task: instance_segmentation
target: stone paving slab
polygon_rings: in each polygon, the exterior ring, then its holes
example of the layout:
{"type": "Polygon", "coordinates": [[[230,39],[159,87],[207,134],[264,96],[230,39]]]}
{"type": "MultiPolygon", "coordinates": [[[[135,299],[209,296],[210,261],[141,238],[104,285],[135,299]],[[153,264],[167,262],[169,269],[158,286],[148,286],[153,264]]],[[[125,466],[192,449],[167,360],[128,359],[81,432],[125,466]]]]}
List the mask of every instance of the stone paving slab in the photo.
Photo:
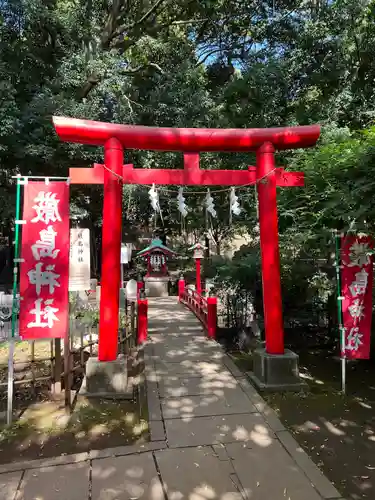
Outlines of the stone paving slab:
{"type": "Polygon", "coordinates": [[[299,445],[293,437],[288,431],[277,432],[277,437],[299,467],[309,478],[324,499],[335,499],[340,496],[337,490],[327,478],[323,474],[302,448],[299,445]]]}
{"type": "Polygon", "coordinates": [[[200,416],[209,416],[248,413],[253,413],[257,411],[254,406],[247,397],[240,387],[232,389],[220,390],[220,395],[211,393],[192,396],[170,398],[162,400],[162,410],[164,419],[179,418],[183,419],[200,416]]]}
{"type": "Polygon", "coordinates": [[[238,378],[237,380],[241,387],[247,395],[254,405],[257,411],[261,413],[265,419],[267,423],[272,429],[275,432],[286,431],[285,427],[282,423],[278,417],[276,413],[265,401],[259,394],[251,384],[248,379],[244,378],[238,378]]]}
{"type": "Polygon", "coordinates": [[[162,420],[162,415],[157,382],[151,381],[147,381],[147,396],[148,416],[149,420],[162,420]]]}
{"type": "MultiPolygon", "coordinates": [[[[92,485],[91,500],[150,500],[165,500],[162,487],[159,479],[152,453],[146,453],[141,455],[112,458],[94,461],[92,468],[92,485]]],[[[81,497],[82,500],[86,497],[81,497]]]]}
{"type": "Polygon", "coordinates": [[[155,421],[149,421],[149,426],[150,440],[153,442],[161,442],[165,440],[166,439],[163,421],[153,420],[155,421]]]}
{"type": "MultiPolygon", "coordinates": [[[[177,344],[181,347],[182,340],[182,336],[180,332],[176,332],[176,328],[175,326],[171,332],[167,331],[162,331],[155,329],[156,333],[154,333],[149,337],[148,342],[154,345],[162,344],[166,344],[170,345],[177,344]]],[[[216,344],[205,337],[202,332],[197,329],[194,331],[183,340],[188,344],[195,342],[205,344],[210,343],[214,346],[216,344]]]]}
{"type": "Polygon", "coordinates": [[[227,355],[226,355],[223,361],[223,362],[226,367],[231,373],[235,378],[239,378],[244,377],[244,374],[238,367],[231,358],[227,355]]]}
{"type": "Polygon", "coordinates": [[[0,500],[13,500],[16,494],[18,486],[21,480],[23,472],[22,471],[18,472],[11,473],[0,475],[0,500]]]}
{"type": "MultiPolygon", "coordinates": [[[[205,337],[196,334],[184,337],[179,336],[177,337],[170,335],[162,335],[156,334],[150,337],[147,344],[152,347],[153,355],[160,356],[167,354],[170,351],[180,351],[180,357],[184,351],[186,357],[202,355],[212,356],[210,355],[220,354],[220,359],[224,357],[225,355],[220,345],[205,337]]],[[[167,362],[175,362],[173,361],[164,360],[167,362]]]]}
{"type": "Polygon", "coordinates": [[[187,448],[181,449],[167,450],[155,453],[156,458],[169,500],[180,499],[202,500],[207,499],[243,500],[238,487],[238,482],[230,462],[220,461],[214,454],[212,449],[206,448],[187,448]]]}
{"type": "Polygon", "coordinates": [[[223,367],[220,361],[199,361],[185,360],[178,363],[167,363],[160,359],[157,359],[155,363],[155,373],[160,379],[166,375],[187,375],[193,377],[203,377],[208,374],[221,373],[223,367]]]}
{"type": "Polygon", "coordinates": [[[185,420],[181,419],[175,419],[165,420],[165,425],[168,443],[171,448],[192,446],[209,445],[224,443],[229,443],[238,441],[243,442],[251,442],[268,444],[275,436],[271,429],[266,425],[261,415],[256,413],[250,414],[241,414],[221,416],[186,418],[185,420]]]}
{"type": "Polygon", "coordinates": [[[278,440],[274,439],[266,446],[259,446],[252,443],[245,445],[237,443],[225,445],[227,452],[232,461],[233,466],[245,491],[247,496],[253,500],[263,500],[268,499],[277,500],[281,499],[300,500],[321,500],[320,496],[311,484],[307,477],[303,475],[290,456],[282,446],[278,440]]]}
{"type": "Polygon", "coordinates": [[[203,394],[212,394],[223,395],[241,386],[237,382],[228,372],[224,371],[220,373],[215,372],[204,377],[190,377],[187,375],[167,375],[159,379],[159,386],[160,396],[163,398],[183,396],[191,396],[203,394]]]}
{"type": "Polygon", "coordinates": [[[163,349],[177,348],[185,350],[198,350],[203,349],[208,352],[218,352],[222,350],[219,344],[196,332],[188,336],[182,338],[180,334],[169,333],[157,334],[150,336],[149,345],[152,345],[156,353],[158,353],[158,349],[163,349]]]}
{"type": "Polygon", "coordinates": [[[170,348],[166,347],[162,348],[154,349],[154,354],[152,358],[156,364],[161,363],[179,363],[188,361],[194,364],[197,363],[203,363],[209,360],[213,362],[217,361],[220,363],[224,356],[223,350],[215,349],[202,349],[204,348],[189,349],[175,348],[170,348]]]}
{"type": "Polygon", "coordinates": [[[15,500],[87,500],[89,493],[89,462],[37,469],[25,471],[21,484],[15,500]]]}
{"type": "Polygon", "coordinates": [[[53,467],[64,465],[72,465],[85,462],[96,459],[145,453],[151,451],[163,449],[167,447],[167,444],[165,440],[161,441],[153,441],[124,446],[119,446],[97,450],[94,449],[88,452],[83,452],[75,454],[62,455],[55,457],[18,462],[14,462],[7,464],[3,464],[0,468],[0,478],[12,472],[22,473],[23,471],[53,467]]]}

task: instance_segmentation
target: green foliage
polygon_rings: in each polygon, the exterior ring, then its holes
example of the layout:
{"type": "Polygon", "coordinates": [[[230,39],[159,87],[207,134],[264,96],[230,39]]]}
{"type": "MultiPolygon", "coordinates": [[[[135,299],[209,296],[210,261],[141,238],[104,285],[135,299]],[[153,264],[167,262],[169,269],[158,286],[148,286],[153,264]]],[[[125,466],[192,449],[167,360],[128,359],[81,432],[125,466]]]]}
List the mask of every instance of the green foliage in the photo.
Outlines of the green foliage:
{"type": "MultiPolygon", "coordinates": [[[[331,295],[332,229],[374,231],[375,157],[375,103],[374,82],[375,13],[373,1],[336,0],[332,2],[272,1],[177,0],[144,2],[139,0],[6,0],[0,6],[0,194],[1,228],[10,231],[13,222],[15,185],[10,177],[16,173],[40,175],[67,175],[69,167],[88,166],[103,159],[99,148],[60,143],[50,122],[53,114],[121,123],[181,127],[268,127],[320,122],[324,128],[318,148],[278,154],[278,164],[306,172],[305,188],[280,189],[278,198],[282,271],[286,312],[303,307],[303,300],[327,308],[331,295]]],[[[232,262],[217,265],[217,280],[228,293],[251,293],[261,312],[260,295],[259,256],[257,252],[256,213],[253,187],[239,192],[244,213],[229,225],[227,193],[215,194],[218,217],[206,226],[202,203],[204,195],[189,194],[190,188],[185,191],[190,212],[186,222],[187,231],[199,238],[208,230],[219,252],[233,234],[246,231],[253,235],[255,244],[241,251],[232,262]]],[[[124,236],[135,239],[134,233],[152,229],[154,225],[146,187],[124,186],[124,236]]],[[[91,216],[90,227],[99,234],[101,222],[102,187],[74,186],[71,191],[74,210],[86,210],[91,216]]],[[[128,151],[125,160],[143,168],[182,168],[182,155],[168,152],[128,151]]],[[[202,168],[245,168],[254,162],[254,154],[204,154],[200,156],[202,168]]],[[[164,231],[168,235],[181,234],[181,224],[174,193],[162,187],[160,194],[164,231]]]]}
{"type": "Polygon", "coordinates": [[[340,134],[332,134],[332,130],[321,146],[312,150],[303,151],[296,154],[290,163],[293,168],[304,171],[306,179],[306,187],[293,193],[289,189],[282,190],[279,197],[280,229],[290,241],[300,240],[301,247],[310,247],[315,244],[321,245],[326,242],[334,229],[374,231],[374,209],[372,198],[375,187],[375,177],[372,167],[375,157],[375,126],[361,132],[345,137],[345,131],[340,134]]]}

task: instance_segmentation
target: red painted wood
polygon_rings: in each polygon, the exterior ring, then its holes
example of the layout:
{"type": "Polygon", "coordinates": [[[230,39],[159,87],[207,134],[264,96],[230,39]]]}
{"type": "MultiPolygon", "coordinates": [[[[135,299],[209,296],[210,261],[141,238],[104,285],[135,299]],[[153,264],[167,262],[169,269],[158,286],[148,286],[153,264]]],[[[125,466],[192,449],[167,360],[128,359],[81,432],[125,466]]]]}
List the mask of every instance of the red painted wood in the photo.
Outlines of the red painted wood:
{"type": "Polygon", "coordinates": [[[137,299],[141,298],[140,297],[141,290],[143,289],[144,283],[143,281],[137,281],[137,299]]]}
{"type": "Polygon", "coordinates": [[[276,168],[275,172],[276,184],[279,187],[304,187],[304,172],[288,172],[283,169],[285,168],[276,168]]]}
{"type": "Polygon", "coordinates": [[[179,301],[181,301],[183,293],[184,293],[185,287],[185,280],[183,279],[179,279],[178,284],[178,293],[179,301]]]}
{"type": "Polygon", "coordinates": [[[201,259],[197,258],[196,260],[195,258],[196,270],[196,290],[198,294],[200,294],[202,293],[201,282],[201,259]]]}
{"type": "Polygon", "coordinates": [[[214,339],[216,338],[217,320],[217,298],[215,297],[208,297],[207,300],[207,333],[209,338],[214,339]]]}
{"type": "Polygon", "coordinates": [[[199,152],[191,152],[189,153],[184,153],[184,169],[188,170],[193,171],[199,170],[200,166],[200,161],[199,152]]]}
{"type": "Polygon", "coordinates": [[[278,231],[277,201],[276,188],[276,177],[274,171],[274,149],[271,143],[266,143],[257,151],[257,174],[259,179],[264,179],[257,186],[259,205],[259,216],[260,236],[261,258],[263,293],[263,302],[265,321],[266,351],[270,354],[284,354],[284,341],[282,311],[278,231]]]}
{"type": "Polygon", "coordinates": [[[102,146],[110,138],[115,137],[128,149],[195,152],[200,151],[255,151],[265,142],[272,142],[276,150],[281,150],[302,148],[315,145],[320,133],[320,125],[263,129],[210,129],[188,128],[163,128],[125,125],[54,116],[53,121],[57,134],[63,141],[102,146]]]}
{"type": "MultiPolygon", "coordinates": [[[[144,169],[138,168],[134,169],[132,164],[123,166],[123,179],[124,184],[167,185],[205,185],[210,186],[215,185],[222,186],[227,185],[236,186],[249,184],[252,185],[256,183],[256,167],[251,167],[247,170],[200,170],[195,168],[183,169],[144,169]]],[[[93,168],[70,168],[69,175],[71,180],[71,184],[103,184],[105,168],[99,164],[95,164],[93,168]]],[[[301,172],[288,172],[281,168],[276,168],[276,178],[277,186],[282,187],[304,186],[304,174],[301,172]]]]}
{"type": "Polygon", "coordinates": [[[182,292],[181,296],[180,301],[188,307],[196,316],[202,323],[205,329],[208,330],[207,315],[208,314],[207,299],[206,298],[197,293],[197,291],[191,289],[185,288],[182,292]]]}
{"type": "Polygon", "coordinates": [[[105,170],[103,164],[94,164],[93,168],[79,168],[81,167],[74,168],[70,168],[69,170],[70,184],[104,184],[104,174],[105,170]]]}
{"type": "Polygon", "coordinates": [[[122,226],[122,182],[112,171],[121,176],[123,163],[123,149],[121,143],[113,137],[105,143],[104,150],[105,165],[109,168],[104,173],[104,191],[102,237],[102,265],[99,333],[99,347],[98,356],[100,361],[114,361],[117,357],[118,330],[119,292],[121,276],[120,267],[121,238],[122,226]]]}
{"type": "Polygon", "coordinates": [[[143,344],[147,340],[148,330],[148,303],[147,299],[139,299],[138,302],[137,326],[137,345],[143,344]]]}

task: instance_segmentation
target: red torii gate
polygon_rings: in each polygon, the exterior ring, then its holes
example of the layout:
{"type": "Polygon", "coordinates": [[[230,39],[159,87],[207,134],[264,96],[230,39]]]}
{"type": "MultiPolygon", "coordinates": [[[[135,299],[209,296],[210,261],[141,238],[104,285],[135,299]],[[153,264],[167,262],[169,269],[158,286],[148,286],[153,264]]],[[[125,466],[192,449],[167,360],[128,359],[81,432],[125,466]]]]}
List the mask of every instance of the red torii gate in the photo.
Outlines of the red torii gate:
{"type": "Polygon", "coordinates": [[[287,172],[282,168],[275,168],[274,151],[314,146],[320,135],[319,125],[263,129],[180,129],[122,125],[61,117],[53,117],[54,126],[60,139],[67,142],[104,146],[104,165],[95,164],[93,168],[71,168],[70,172],[71,184],[104,184],[103,222],[102,227],[102,265],[99,332],[99,361],[114,361],[117,356],[117,350],[122,212],[122,184],[195,185],[232,185],[257,184],[258,198],[264,310],[266,339],[266,353],[273,355],[284,354],[284,341],[281,292],[278,232],[277,199],[276,186],[291,187],[304,185],[304,175],[300,172],[287,172]],[[136,149],[184,152],[184,169],[139,169],[123,164],[123,149],[136,149]],[[246,170],[200,170],[199,165],[199,152],[241,152],[256,151],[256,167],[251,166],[246,170]]]}

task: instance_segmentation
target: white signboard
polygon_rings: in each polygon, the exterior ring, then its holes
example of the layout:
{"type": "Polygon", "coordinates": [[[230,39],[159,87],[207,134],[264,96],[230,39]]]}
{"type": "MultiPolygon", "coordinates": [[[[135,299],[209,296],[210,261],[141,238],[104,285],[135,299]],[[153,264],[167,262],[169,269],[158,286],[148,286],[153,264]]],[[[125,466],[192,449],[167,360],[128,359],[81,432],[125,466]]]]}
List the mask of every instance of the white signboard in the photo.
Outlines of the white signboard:
{"type": "Polygon", "coordinates": [[[132,257],[132,252],[133,246],[131,243],[126,244],[122,243],[121,250],[121,264],[127,264],[131,261],[132,257]]]}
{"type": "Polygon", "coordinates": [[[77,291],[90,290],[90,233],[89,229],[74,228],[70,230],[70,245],[69,268],[69,291],[77,291]]]}

